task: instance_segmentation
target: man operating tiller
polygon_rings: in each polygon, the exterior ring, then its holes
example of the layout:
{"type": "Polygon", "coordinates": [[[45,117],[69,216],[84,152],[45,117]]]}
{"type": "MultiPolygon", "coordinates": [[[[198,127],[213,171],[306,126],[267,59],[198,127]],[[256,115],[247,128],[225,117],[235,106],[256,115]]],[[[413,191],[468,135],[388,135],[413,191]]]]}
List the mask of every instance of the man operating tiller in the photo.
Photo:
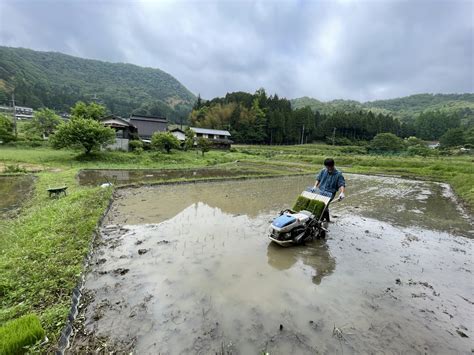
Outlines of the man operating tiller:
{"type": "MultiPolygon", "coordinates": [[[[342,173],[335,168],[335,163],[332,158],[328,158],[324,160],[324,164],[325,168],[322,169],[317,176],[315,184],[311,191],[325,196],[331,197],[331,201],[335,196],[338,191],[339,191],[338,199],[340,200],[344,199],[345,195],[345,180],[342,173]]],[[[330,221],[329,210],[327,207],[322,218],[328,222],[330,221]]]]}

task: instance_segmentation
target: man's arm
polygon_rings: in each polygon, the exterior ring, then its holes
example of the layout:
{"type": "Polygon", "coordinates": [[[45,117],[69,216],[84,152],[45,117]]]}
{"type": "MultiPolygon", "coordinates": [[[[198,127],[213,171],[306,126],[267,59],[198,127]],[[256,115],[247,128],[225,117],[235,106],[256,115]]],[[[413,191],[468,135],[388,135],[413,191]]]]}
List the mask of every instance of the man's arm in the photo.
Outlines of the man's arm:
{"type": "Polygon", "coordinates": [[[345,198],[345,180],[342,174],[341,174],[339,178],[338,184],[339,186],[339,195],[338,199],[341,200],[345,198]]]}
{"type": "Polygon", "coordinates": [[[314,183],[314,188],[319,188],[321,177],[322,173],[322,169],[318,174],[316,178],[315,185],[314,183]]]}

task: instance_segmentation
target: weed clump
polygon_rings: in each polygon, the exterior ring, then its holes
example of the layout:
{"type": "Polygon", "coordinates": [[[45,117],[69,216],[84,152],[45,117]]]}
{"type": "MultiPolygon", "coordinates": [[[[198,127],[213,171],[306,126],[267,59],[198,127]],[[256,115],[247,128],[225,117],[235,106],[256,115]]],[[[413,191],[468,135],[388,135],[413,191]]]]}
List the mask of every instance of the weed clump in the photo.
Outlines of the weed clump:
{"type": "Polygon", "coordinates": [[[20,164],[16,164],[12,165],[6,165],[4,172],[5,173],[27,173],[27,170],[19,165],[20,164]]]}

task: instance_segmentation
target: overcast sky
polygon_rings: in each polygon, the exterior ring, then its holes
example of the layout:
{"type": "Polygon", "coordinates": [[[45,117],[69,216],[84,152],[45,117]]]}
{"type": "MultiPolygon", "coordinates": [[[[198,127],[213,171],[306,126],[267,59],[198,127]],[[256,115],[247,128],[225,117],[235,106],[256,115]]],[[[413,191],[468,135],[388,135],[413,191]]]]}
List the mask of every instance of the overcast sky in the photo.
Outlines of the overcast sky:
{"type": "Polygon", "coordinates": [[[324,100],[340,98],[365,101],[403,96],[421,92],[444,93],[474,92],[474,32],[473,28],[474,1],[386,1],[382,0],[362,1],[267,1],[169,1],[29,0],[0,0],[0,45],[61,52],[77,56],[116,62],[124,62],[159,68],[174,76],[193,92],[207,98],[222,96],[227,92],[242,90],[252,92],[261,87],[272,93],[290,98],[309,96],[324,100]]]}

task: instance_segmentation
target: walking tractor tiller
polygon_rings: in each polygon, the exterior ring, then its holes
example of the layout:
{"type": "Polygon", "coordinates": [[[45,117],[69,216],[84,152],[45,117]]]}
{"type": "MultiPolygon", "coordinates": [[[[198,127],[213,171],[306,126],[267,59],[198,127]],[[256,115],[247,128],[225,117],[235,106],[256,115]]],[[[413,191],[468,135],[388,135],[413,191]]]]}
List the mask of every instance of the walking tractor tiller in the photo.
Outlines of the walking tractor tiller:
{"type": "Polygon", "coordinates": [[[303,191],[297,200],[293,208],[281,211],[278,217],[273,220],[270,229],[269,239],[274,242],[282,246],[286,246],[298,244],[302,244],[306,241],[316,238],[325,238],[327,229],[323,227],[322,219],[331,201],[331,197],[324,196],[319,194],[308,191],[303,191]]]}

